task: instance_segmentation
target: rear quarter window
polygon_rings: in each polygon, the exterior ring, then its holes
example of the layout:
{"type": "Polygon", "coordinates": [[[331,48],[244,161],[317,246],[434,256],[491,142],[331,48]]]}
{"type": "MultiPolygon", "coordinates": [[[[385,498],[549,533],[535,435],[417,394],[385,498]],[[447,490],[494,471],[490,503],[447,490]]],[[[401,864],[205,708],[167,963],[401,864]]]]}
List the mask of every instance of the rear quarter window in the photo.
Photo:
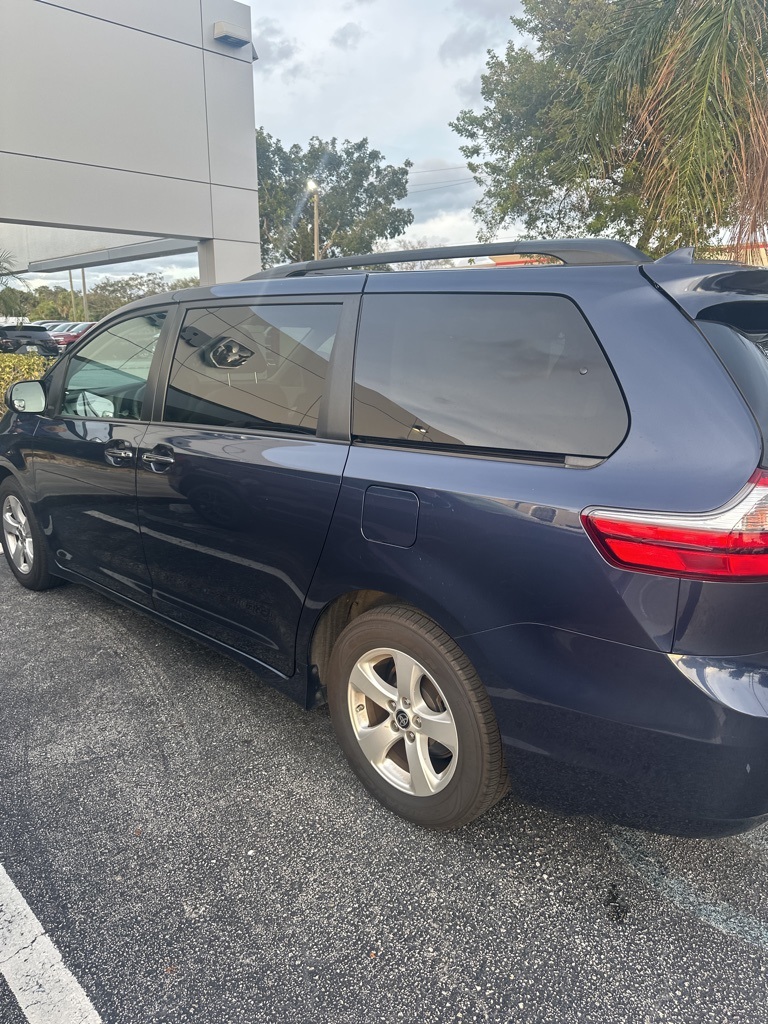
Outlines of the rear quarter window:
{"type": "Polygon", "coordinates": [[[480,449],[503,453],[524,453],[605,458],[619,446],[627,430],[628,416],[622,393],[598,341],[575,304],[562,296],[477,294],[366,295],[363,302],[355,364],[353,434],[356,440],[448,449],[480,449]]]}
{"type": "MultiPolygon", "coordinates": [[[[720,307],[696,321],[699,327],[720,359],[744,398],[760,428],[764,444],[763,465],[766,463],[768,440],[768,318],[765,314],[767,304],[745,304],[750,307],[742,313],[720,307]],[[724,316],[722,321],[708,320],[707,315],[724,316]]],[[[735,303],[728,306],[736,307],[735,303]]]]}

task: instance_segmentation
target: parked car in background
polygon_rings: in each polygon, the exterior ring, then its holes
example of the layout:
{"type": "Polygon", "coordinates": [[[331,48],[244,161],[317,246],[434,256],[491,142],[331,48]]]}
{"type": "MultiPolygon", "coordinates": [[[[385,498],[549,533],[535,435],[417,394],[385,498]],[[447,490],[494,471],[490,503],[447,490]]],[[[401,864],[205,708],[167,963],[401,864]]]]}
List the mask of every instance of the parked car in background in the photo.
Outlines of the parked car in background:
{"type": "Polygon", "coordinates": [[[67,324],[51,332],[52,337],[62,351],[69,345],[80,338],[95,322],[79,322],[81,323],[67,324]]]}
{"type": "Polygon", "coordinates": [[[40,325],[32,324],[20,324],[22,325],[0,327],[0,353],[37,353],[48,356],[58,356],[61,350],[48,331],[40,325]]]}
{"type": "Polygon", "coordinates": [[[47,329],[52,336],[56,334],[63,334],[72,327],[75,326],[76,322],[70,321],[62,321],[51,325],[47,329]]]}
{"type": "Polygon", "coordinates": [[[71,322],[60,320],[51,320],[47,321],[33,321],[32,324],[41,326],[47,330],[51,330],[71,322]]]}
{"type": "MultiPolygon", "coordinates": [[[[0,535],[11,571],[22,586],[40,591],[63,579],[87,584],[237,658],[307,708],[327,701],[337,738],[356,776],[381,803],[410,821],[439,830],[464,825],[507,792],[566,811],[593,813],[654,829],[699,836],[732,834],[768,821],[768,504],[768,269],[694,260],[685,250],[656,261],[622,242],[584,239],[514,242],[328,259],[269,270],[242,282],[152,296],[116,311],[73,345],[43,378],[11,386],[0,441],[0,535]],[[372,264],[511,253],[553,257],[566,265],[369,273],[372,264]]],[[[303,769],[312,784],[318,767],[308,745],[303,769]]]]}

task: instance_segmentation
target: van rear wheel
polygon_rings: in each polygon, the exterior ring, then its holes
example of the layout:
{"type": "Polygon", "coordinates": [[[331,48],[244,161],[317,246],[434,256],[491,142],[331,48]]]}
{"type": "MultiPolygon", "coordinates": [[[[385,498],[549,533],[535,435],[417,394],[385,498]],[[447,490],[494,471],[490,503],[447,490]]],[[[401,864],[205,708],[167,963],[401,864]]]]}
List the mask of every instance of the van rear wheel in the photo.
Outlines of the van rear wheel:
{"type": "Polygon", "coordinates": [[[343,630],[334,647],[328,671],[328,697],[333,726],[345,755],[363,784],[382,804],[409,821],[437,830],[455,829],[473,820],[497,802],[509,787],[498,726],[487,692],[466,656],[439,626],[414,609],[398,605],[385,605],[363,613],[343,630]]]}

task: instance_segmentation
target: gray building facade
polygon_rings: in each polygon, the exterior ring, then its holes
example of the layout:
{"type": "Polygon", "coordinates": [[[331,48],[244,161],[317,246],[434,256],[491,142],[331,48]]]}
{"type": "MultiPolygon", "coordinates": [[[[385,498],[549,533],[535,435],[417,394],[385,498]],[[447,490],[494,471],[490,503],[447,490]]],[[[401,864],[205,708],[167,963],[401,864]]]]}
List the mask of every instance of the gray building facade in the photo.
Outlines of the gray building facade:
{"type": "Polygon", "coordinates": [[[233,0],[4,0],[0,4],[0,56],[5,98],[0,107],[0,249],[10,249],[21,269],[54,270],[198,249],[202,284],[239,279],[260,268],[259,236],[250,7],[233,0]]]}

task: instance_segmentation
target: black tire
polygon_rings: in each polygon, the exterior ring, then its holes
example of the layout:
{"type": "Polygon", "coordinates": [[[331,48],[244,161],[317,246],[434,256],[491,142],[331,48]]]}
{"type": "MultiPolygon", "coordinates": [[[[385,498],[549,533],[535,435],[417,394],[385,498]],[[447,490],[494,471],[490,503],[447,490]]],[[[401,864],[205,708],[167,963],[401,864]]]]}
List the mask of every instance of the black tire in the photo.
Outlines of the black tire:
{"type": "Polygon", "coordinates": [[[334,646],[328,670],[328,699],[333,728],[351,767],[372,795],[399,816],[432,830],[450,830],[467,824],[493,806],[510,787],[498,726],[487,692],[467,657],[438,625],[411,607],[385,604],[362,614],[344,629],[334,646]],[[399,676],[394,654],[403,668],[399,676]]]}
{"type": "Polygon", "coordinates": [[[43,591],[64,582],[50,573],[50,558],[44,536],[30,510],[28,501],[14,479],[6,479],[0,486],[0,540],[6,560],[17,581],[26,588],[35,591],[43,591]],[[20,525],[18,532],[14,530],[13,522],[20,525]]]}

